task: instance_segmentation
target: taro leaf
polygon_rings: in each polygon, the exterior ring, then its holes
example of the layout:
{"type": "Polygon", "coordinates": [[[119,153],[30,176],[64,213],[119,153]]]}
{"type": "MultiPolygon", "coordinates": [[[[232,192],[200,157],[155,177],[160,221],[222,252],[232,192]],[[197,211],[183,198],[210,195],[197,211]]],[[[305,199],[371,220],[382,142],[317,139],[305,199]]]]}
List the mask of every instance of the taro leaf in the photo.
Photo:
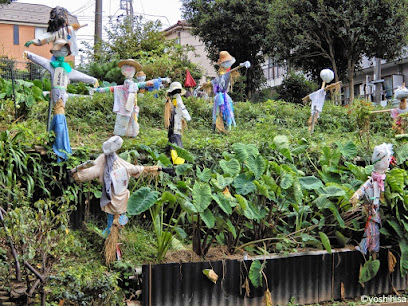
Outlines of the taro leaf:
{"type": "Polygon", "coordinates": [[[284,171],[282,171],[281,181],[280,183],[280,187],[283,189],[287,189],[291,187],[294,181],[294,178],[292,174],[288,172],[284,171]]]}
{"type": "Polygon", "coordinates": [[[232,147],[236,155],[236,156],[240,162],[246,162],[250,156],[255,156],[259,155],[259,152],[256,146],[252,144],[235,143],[235,144],[232,145],[232,147]]]}
{"type": "Polygon", "coordinates": [[[258,193],[269,199],[273,199],[273,197],[271,197],[271,194],[274,195],[273,192],[269,193],[268,188],[263,182],[255,181],[254,182],[254,183],[256,186],[258,193]]]}
{"type": "Polygon", "coordinates": [[[396,150],[396,160],[398,165],[403,164],[407,159],[408,161],[408,143],[403,144],[405,145],[399,146],[396,150]]]}
{"type": "Polygon", "coordinates": [[[203,171],[199,170],[201,169],[197,167],[197,169],[196,174],[199,179],[204,182],[209,182],[209,181],[211,178],[212,173],[210,169],[206,168],[203,169],[203,171]]]}
{"type": "Polygon", "coordinates": [[[138,215],[144,212],[154,205],[158,198],[159,194],[160,193],[156,191],[152,191],[149,187],[141,187],[141,188],[134,192],[130,197],[128,201],[128,206],[127,210],[129,215],[138,215]]]}
{"type": "Polygon", "coordinates": [[[403,238],[404,236],[404,232],[399,224],[394,220],[387,220],[388,224],[392,226],[392,227],[395,231],[399,237],[399,238],[403,238]]]}
{"type": "Polygon", "coordinates": [[[233,177],[237,176],[239,173],[241,169],[239,161],[236,159],[232,159],[228,161],[224,160],[221,160],[219,163],[224,173],[228,174],[233,177]]]}
{"type": "Polygon", "coordinates": [[[262,156],[261,155],[255,156],[257,157],[251,156],[249,157],[247,163],[247,167],[254,173],[255,177],[255,179],[259,179],[266,169],[266,162],[262,156]]]}
{"type": "Polygon", "coordinates": [[[149,147],[149,146],[141,144],[142,145],[138,145],[138,148],[145,151],[149,153],[154,160],[157,160],[158,158],[157,154],[153,151],[154,150],[149,147]]]}
{"type": "Polygon", "coordinates": [[[340,247],[345,247],[347,240],[346,238],[341,232],[337,231],[336,230],[335,234],[337,242],[338,243],[340,247]]]}
{"type": "Polygon", "coordinates": [[[358,155],[357,154],[358,152],[357,147],[352,141],[348,142],[343,146],[340,147],[340,152],[344,157],[349,158],[353,158],[358,155]]]}
{"type": "Polygon", "coordinates": [[[192,164],[180,164],[175,167],[176,173],[178,175],[183,175],[189,170],[192,168],[192,164]]]}
{"type": "Polygon", "coordinates": [[[166,192],[163,192],[161,198],[163,202],[169,202],[170,204],[174,204],[176,202],[176,198],[173,194],[168,191],[164,191],[166,192]]]}
{"type": "Polygon", "coordinates": [[[406,170],[402,169],[395,168],[390,171],[389,171],[387,175],[386,180],[392,191],[400,193],[403,193],[404,185],[405,187],[404,180],[405,171],[406,170]]]}
{"type": "Polygon", "coordinates": [[[182,199],[180,202],[180,206],[181,206],[183,210],[191,214],[193,213],[197,213],[198,212],[196,208],[190,201],[182,199]]]}
{"type": "Polygon", "coordinates": [[[232,212],[232,207],[230,203],[230,200],[225,197],[224,195],[219,193],[220,194],[213,194],[212,197],[221,209],[228,215],[230,215],[232,212]]]}
{"type": "Polygon", "coordinates": [[[263,268],[264,268],[262,264],[259,260],[256,260],[252,262],[249,272],[249,275],[248,275],[251,282],[254,287],[258,287],[262,286],[262,280],[263,282],[262,273],[263,268]]]}
{"type": "Polygon", "coordinates": [[[239,206],[243,211],[247,209],[248,205],[248,203],[246,199],[242,196],[238,194],[236,194],[235,197],[236,198],[239,205],[239,206]]]}
{"type": "Polygon", "coordinates": [[[322,189],[323,190],[318,190],[319,195],[321,196],[332,197],[336,197],[343,196],[345,195],[345,191],[339,187],[335,186],[329,186],[322,189]]]}
{"type": "Polygon", "coordinates": [[[206,209],[204,212],[200,213],[200,216],[201,218],[204,222],[206,226],[210,229],[214,227],[215,223],[215,218],[213,214],[210,209],[206,209]]]}
{"type": "Polygon", "coordinates": [[[338,210],[334,204],[332,202],[328,207],[331,211],[332,213],[335,217],[340,227],[343,228],[345,227],[345,223],[340,214],[338,210]]]}
{"type": "Polygon", "coordinates": [[[366,261],[360,272],[360,274],[359,281],[362,286],[364,286],[364,283],[368,282],[370,280],[375,277],[379,269],[380,265],[380,261],[378,260],[373,260],[369,259],[371,260],[366,261]]]}
{"type": "Polygon", "coordinates": [[[400,265],[401,277],[405,277],[407,275],[408,269],[408,244],[406,240],[402,240],[399,244],[401,252],[400,265]]]}
{"type": "Polygon", "coordinates": [[[277,150],[288,159],[292,161],[291,152],[290,154],[289,145],[289,141],[287,136],[283,135],[278,135],[274,137],[273,141],[275,145],[277,150]]]}
{"type": "Polygon", "coordinates": [[[168,145],[172,147],[175,151],[176,150],[178,157],[187,160],[185,161],[194,162],[195,157],[194,156],[194,155],[185,149],[176,145],[177,144],[172,143],[168,143],[168,145]]]}
{"type": "Polygon", "coordinates": [[[315,245],[321,246],[321,242],[314,237],[308,234],[304,233],[302,233],[301,236],[302,242],[303,242],[308,245],[310,245],[317,246],[315,245]]]}
{"type": "Polygon", "coordinates": [[[198,182],[196,181],[193,187],[192,195],[193,197],[193,204],[198,212],[204,212],[205,209],[210,205],[212,198],[211,189],[209,185],[210,184],[198,182]]]}
{"type": "Polygon", "coordinates": [[[157,160],[161,162],[163,165],[167,166],[171,166],[172,164],[172,163],[168,157],[163,153],[161,153],[158,157],[158,159],[157,160]]]}
{"type": "Polygon", "coordinates": [[[236,235],[236,230],[231,221],[229,220],[231,219],[227,219],[226,222],[227,227],[228,231],[232,234],[234,239],[236,238],[237,234],[236,235]]]}
{"type": "Polygon", "coordinates": [[[174,227],[175,232],[183,239],[186,239],[188,236],[186,232],[180,227],[174,227]]]}
{"type": "Polygon", "coordinates": [[[224,176],[217,173],[217,179],[212,178],[211,181],[214,187],[222,191],[229,185],[233,182],[233,178],[229,177],[224,177],[224,176]]]}
{"type": "Polygon", "coordinates": [[[308,176],[306,177],[300,177],[299,179],[300,185],[301,185],[303,189],[312,190],[318,189],[323,187],[323,184],[320,179],[319,179],[314,176],[308,176]]]}
{"type": "Polygon", "coordinates": [[[235,178],[234,179],[232,186],[235,188],[237,193],[241,195],[245,195],[255,190],[256,187],[255,186],[253,182],[253,177],[250,177],[248,178],[245,173],[243,173],[235,178]]]}
{"type": "Polygon", "coordinates": [[[263,217],[256,207],[255,207],[253,203],[249,203],[244,211],[245,218],[246,217],[251,220],[259,220],[263,217]]]}
{"type": "Polygon", "coordinates": [[[330,241],[328,237],[325,233],[321,232],[319,232],[320,239],[327,252],[331,254],[332,253],[330,241]]]}

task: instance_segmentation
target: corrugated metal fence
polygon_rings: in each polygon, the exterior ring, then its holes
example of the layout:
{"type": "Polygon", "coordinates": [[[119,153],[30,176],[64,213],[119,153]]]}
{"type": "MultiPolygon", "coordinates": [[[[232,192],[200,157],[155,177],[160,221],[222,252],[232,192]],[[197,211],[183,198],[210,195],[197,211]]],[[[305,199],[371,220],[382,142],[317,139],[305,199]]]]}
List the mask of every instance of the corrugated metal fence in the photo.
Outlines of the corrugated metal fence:
{"type": "MultiPolygon", "coordinates": [[[[375,278],[365,284],[364,288],[358,283],[360,266],[364,264],[364,259],[360,252],[343,249],[335,251],[331,254],[323,251],[276,256],[265,258],[266,264],[264,271],[272,297],[273,305],[286,305],[290,301],[300,304],[308,304],[341,299],[342,286],[344,298],[358,298],[364,295],[374,296],[384,294],[393,294],[393,287],[397,290],[407,290],[407,279],[400,277],[399,260],[392,275],[388,273],[388,249],[383,248],[380,252],[380,269],[375,278]]],[[[226,261],[143,265],[143,306],[182,305],[220,305],[262,305],[262,300],[266,286],[259,288],[250,287],[250,297],[246,296],[244,285],[252,260],[224,260],[226,261]],[[202,269],[213,269],[219,276],[217,283],[213,283],[202,273],[202,269]]],[[[395,258],[399,259],[394,249],[395,258]]]]}

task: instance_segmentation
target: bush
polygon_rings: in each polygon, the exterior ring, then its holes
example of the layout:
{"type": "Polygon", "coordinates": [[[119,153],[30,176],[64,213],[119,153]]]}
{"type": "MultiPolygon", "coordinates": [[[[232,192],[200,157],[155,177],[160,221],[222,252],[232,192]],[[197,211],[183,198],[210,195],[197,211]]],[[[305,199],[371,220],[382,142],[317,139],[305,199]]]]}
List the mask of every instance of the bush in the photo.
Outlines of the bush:
{"type": "Polygon", "coordinates": [[[302,103],[302,98],[318,89],[318,85],[311,81],[307,80],[305,76],[302,74],[294,72],[290,72],[284,79],[281,85],[277,86],[276,90],[279,96],[278,98],[288,102],[295,103],[302,103]]]}

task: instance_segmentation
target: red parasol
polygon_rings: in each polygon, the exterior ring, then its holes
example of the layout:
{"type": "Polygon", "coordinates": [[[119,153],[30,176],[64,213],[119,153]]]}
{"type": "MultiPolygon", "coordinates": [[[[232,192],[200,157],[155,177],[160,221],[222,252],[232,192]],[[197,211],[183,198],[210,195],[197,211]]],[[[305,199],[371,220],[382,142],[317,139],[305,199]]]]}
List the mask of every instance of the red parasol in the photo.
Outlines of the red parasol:
{"type": "Polygon", "coordinates": [[[184,87],[195,87],[196,85],[196,83],[190,73],[188,69],[186,71],[186,79],[184,85],[184,87]]]}

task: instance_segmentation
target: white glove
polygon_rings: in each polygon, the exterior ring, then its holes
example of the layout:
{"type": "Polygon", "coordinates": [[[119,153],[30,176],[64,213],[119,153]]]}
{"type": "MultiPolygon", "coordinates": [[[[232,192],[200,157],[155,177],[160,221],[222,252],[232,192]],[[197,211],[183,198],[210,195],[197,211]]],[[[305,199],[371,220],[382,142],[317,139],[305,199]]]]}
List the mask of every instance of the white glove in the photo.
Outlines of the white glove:
{"type": "Polygon", "coordinates": [[[251,63],[248,61],[243,62],[245,63],[240,63],[239,67],[240,66],[241,67],[245,67],[247,69],[251,67],[251,63]]]}
{"type": "Polygon", "coordinates": [[[24,51],[23,54],[23,59],[27,59],[28,51],[24,51]]]}

